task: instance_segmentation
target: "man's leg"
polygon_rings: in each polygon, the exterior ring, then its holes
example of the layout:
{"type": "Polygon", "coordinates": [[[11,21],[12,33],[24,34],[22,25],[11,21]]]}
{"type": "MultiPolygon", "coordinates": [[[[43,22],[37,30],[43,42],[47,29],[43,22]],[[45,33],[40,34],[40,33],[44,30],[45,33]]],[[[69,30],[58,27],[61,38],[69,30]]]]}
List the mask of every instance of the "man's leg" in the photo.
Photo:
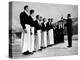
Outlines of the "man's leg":
{"type": "Polygon", "coordinates": [[[68,47],[72,47],[72,36],[68,36],[68,47]]]}
{"type": "Polygon", "coordinates": [[[32,29],[32,33],[30,39],[31,37],[31,45],[30,43],[31,47],[31,52],[35,51],[34,50],[34,38],[35,40],[34,35],[34,27],[30,28],[32,29]]]}
{"type": "Polygon", "coordinates": [[[70,43],[69,43],[72,48],[72,36],[70,36],[70,43]]]}
{"type": "Polygon", "coordinates": [[[53,45],[54,44],[53,35],[53,29],[51,29],[51,44],[53,45]]]}
{"type": "Polygon", "coordinates": [[[41,30],[39,30],[38,33],[38,42],[39,44],[38,49],[40,52],[41,48],[41,30]]]}

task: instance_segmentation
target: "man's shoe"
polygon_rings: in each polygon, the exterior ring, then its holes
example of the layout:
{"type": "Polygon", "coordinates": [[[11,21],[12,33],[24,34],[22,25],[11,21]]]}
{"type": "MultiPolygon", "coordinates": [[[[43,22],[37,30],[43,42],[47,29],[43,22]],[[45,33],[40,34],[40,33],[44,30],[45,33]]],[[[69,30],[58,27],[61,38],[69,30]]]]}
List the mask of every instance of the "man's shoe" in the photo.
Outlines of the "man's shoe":
{"type": "Polygon", "coordinates": [[[28,55],[29,53],[29,51],[27,51],[21,54],[25,55],[28,55]]]}
{"type": "Polygon", "coordinates": [[[37,51],[32,51],[35,52],[37,51]]]}
{"type": "Polygon", "coordinates": [[[48,47],[43,47],[43,49],[47,48],[48,47]]]}
{"type": "Polygon", "coordinates": [[[38,51],[42,51],[42,49],[38,49],[38,51]]]}
{"type": "Polygon", "coordinates": [[[67,46],[69,48],[73,46],[67,46]]]}
{"type": "Polygon", "coordinates": [[[33,52],[29,52],[29,54],[33,54],[33,52]]]}
{"type": "Polygon", "coordinates": [[[41,47],[42,50],[44,47],[41,47]]]}

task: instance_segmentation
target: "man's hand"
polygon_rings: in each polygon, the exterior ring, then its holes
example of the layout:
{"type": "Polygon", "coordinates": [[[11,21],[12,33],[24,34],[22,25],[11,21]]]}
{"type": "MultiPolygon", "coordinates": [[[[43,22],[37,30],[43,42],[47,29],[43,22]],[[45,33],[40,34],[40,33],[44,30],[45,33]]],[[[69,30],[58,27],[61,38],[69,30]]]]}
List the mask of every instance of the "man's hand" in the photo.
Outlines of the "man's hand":
{"type": "Polygon", "coordinates": [[[32,35],[32,31],[30,34],[32,35]]]}
{"type": "Polygon", "coordinates": [[[28,30],[24,29],[24,33],[27,33],[27,31],[28,30]]]}
{"type": "Polygon", "coordinates": [[[32,31],[30,27],[30,33],[32,36],[32,31]]]}

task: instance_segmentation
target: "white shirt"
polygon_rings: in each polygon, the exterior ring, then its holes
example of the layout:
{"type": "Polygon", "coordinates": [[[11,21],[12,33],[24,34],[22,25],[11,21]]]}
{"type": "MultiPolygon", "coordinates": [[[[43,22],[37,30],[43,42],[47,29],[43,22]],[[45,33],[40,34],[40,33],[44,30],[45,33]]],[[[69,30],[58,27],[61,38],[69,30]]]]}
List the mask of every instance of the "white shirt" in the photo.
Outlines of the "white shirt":
{"type": "Polygon", "coordinates": [[[29,17],[29,12],[25,11],[25,12],[29,17]]]}
{"type": "Polygon", "coordinates": [[[44,22],[45,27],[46,26],[46,22],[44,22]]]}

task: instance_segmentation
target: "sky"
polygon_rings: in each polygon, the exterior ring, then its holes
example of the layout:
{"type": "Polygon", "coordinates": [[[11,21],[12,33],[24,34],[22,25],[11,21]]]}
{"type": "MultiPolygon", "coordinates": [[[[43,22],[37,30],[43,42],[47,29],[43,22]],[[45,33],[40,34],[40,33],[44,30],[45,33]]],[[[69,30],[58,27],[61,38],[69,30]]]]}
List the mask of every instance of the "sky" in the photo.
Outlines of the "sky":
{"type": "Polygon", "coordinates": [[[18,27],[19,26],[20,28],[20,20],[19,16],[21,12],[22,12],[25,5],[29,5],[29,9],[34,9],[35,10],[34,19],[37,14],[41,15],[41,16],[46,18],[47,19],[50,17],[54,19],[54,23],[60,20],[62,16],[65,18],[66,18],[67,14],[70,13],[72,18],[74,18],[78,17],[78,6],[76,5],[70,5],[56,4],[45,3],[41,3],[27,2],[13,2],[12,5],[12,20],[13,26],[17,26],[18,27]]]}

